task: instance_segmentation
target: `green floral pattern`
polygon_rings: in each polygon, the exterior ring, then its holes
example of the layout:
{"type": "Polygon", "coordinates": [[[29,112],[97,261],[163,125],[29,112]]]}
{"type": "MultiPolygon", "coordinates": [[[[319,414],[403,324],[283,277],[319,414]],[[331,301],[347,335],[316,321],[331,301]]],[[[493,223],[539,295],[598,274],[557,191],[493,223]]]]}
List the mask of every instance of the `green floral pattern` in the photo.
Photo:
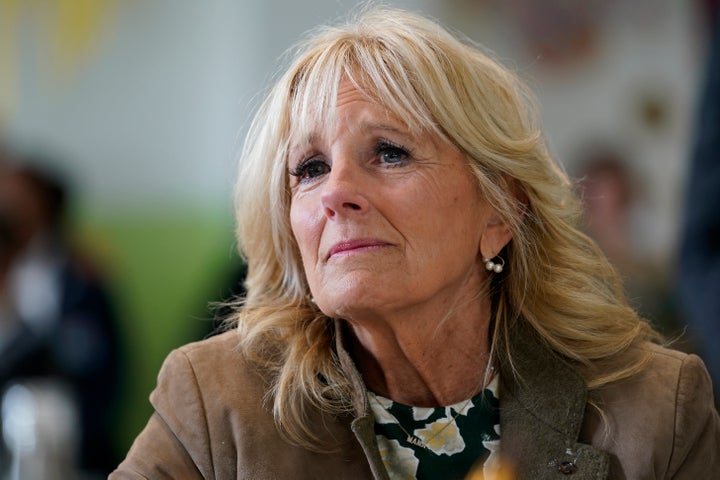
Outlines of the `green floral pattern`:
{"type": "Polygon", "coordinates": [[[369,402],[375,419],[375,431],[380,452],[392,480],[463,479],[474,469],[481,468],[488,479],[497,467],[500,437],[499,414],[498,378],[497,374],[484,390],[469,401],[463,401],[450,406],[435,408],[422,408],[403,405],[373,393],[368,393],[369,402]],[[427,444],[426,448],[409,443],[403,428],[427,444]]]}

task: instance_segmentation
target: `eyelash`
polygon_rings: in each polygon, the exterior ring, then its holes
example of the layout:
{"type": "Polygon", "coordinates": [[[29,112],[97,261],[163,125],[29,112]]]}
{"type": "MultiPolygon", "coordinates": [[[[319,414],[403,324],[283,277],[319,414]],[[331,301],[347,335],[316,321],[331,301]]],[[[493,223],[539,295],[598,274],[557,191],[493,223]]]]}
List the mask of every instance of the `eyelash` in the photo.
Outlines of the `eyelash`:
{"type": "MultiPolygon", "coordinates": [[[[376,144],[373,151],[377,157],[385,153],[392,153],[399,154],[402,158],[401,162],[387,164],[387,168],[395,168],[404,165],[407,158],[411,156],[412,152],[408,148],[385,139],[382,139],[376,144]]],[[[311,167],[318,165],[329,167],[323,160],[319,160],[316,156],[311,156],[301,161],[294,167],[287,170],[290,175],[298,178],[300,182],[311,180],[316,177],[305,177],[311,167]]]]}
{"type": "Polygon", "coordinates": [[[327,165],[322,161],[317,159],[317,157],[310,157],[301,161],[293,168],[288,170],[288,173],[293,176],[298,178],[301,182],[305,180],[310,180],[316,177],[311,177],[305,178],[306,174],[312,165],[327,165]]]}
{"type": "Polygon", "coordinates": [[[393,168],[404,165],[407,157],[410,157],[412,152],[407,148],[402,145],[392,142],[388,140],[381,140],[376,146],[374,150],[376,155],[380,155],[384,153],[393,153],[398,154],[403,157],[403,161],[396,163],[388,164],[389,168],[393,168]]]}

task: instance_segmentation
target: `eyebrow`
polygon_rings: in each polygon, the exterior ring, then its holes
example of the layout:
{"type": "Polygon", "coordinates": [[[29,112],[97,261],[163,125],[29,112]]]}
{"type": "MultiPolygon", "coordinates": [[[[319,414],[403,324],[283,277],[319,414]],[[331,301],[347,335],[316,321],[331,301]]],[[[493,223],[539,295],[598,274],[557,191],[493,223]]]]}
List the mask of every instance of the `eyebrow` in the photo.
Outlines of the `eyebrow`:
{"type": "Polygon", "coordinates": [[[416,139],[416,135],[413,134],[410,128],[406,126],[400,127],[394,125],[382,123],[371,122],[368,122],[361,124],[360,129],[364,132],[385,131],[393,133],[412,140],[416,139]]]}
{"type": "MultiPolygon", "coordinates": [[[[409,139],[413,139],[416,137],[407,129],[402,129],[393,125],[373,122],[362,122],[358,127],[359,130],[364,133],[369,133],[379,131],[391,132],[409,139]]],[[[322,136],[315,132],[314,132],[305,136],[304,140],[297,142],[291,142],[291,149],[299,147],[301,145],[311,145],[319,140],[322,136]]]]}
{"type": "Polygon", "coordinates": [[[406,132],[402,130],[395,126],[387,124],[371,122],[366,122],[361,125],[361,130],[366,131],[383,130],[390,131],[401,134],[406,135],[406,132]]]}
{"type": "MultiPolygon", "coordinates": [[[[405,125],[399,120],[394,124],[379,122],[366,119],[361,121],[353,128],[365,134],[387,132],[402,137],[399,141],[404,144],[407,143],[414,143],[419,141],[418,135],[414,134],[409,126],[405,125]]],[[[296,130],[290,137],[286,159],[286,164],[290,164],[294,163],[294,158],[313,146],[322,139],[322,134],[315,130],[303,135],[301,131],[296,130]]]]}

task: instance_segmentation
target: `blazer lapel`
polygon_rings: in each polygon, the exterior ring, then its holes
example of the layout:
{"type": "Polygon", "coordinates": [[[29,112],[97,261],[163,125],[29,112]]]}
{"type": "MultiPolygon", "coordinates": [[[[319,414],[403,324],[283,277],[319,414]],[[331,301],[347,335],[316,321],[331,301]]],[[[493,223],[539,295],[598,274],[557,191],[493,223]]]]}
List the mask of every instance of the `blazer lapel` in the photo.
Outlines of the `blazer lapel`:
{"type": "Polygon", "coordinates": [[[379,449],[374,431],[374,419],[367,400],[367,392],[361,376],[344,345],[343,326],[337,318],[334,322],[335,346],[337,355],[341,365],[353,387],[353,395],[352,402],[356,417],[351,424],[351,428],[366,458],[374,480],[389,480],[389,475],[384,465],[379,449]]]}
{"type": "Polygon", "coordinates": [[[507,358],[500,363],[501,379],[500,401],[501,441],[501,458],[519,479],[539,479],[562,478],[601,480],[608,477],[609,459],[608,454],[589,445],[578,442],[586,407],[587,393],[583,380],[578,373],[559,357],[528,327],[518,327],[511,333],[512,362],[517,375],[509,368],[510,362],[507,358]]]}

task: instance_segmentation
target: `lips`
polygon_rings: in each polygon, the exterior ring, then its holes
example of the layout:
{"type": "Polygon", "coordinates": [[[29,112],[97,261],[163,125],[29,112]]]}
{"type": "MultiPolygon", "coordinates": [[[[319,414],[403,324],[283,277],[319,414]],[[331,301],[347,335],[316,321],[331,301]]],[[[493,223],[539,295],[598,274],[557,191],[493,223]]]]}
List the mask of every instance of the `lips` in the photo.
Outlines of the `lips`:
{"type": "Polygon", "coordinates": [[[390,245],[388,243],[377,239],[355,239],[353,240],[343,241],[339,242],[332,246],[327,256],[327,259],[336,256],[348,254],[370,250],[390,245]]]}

